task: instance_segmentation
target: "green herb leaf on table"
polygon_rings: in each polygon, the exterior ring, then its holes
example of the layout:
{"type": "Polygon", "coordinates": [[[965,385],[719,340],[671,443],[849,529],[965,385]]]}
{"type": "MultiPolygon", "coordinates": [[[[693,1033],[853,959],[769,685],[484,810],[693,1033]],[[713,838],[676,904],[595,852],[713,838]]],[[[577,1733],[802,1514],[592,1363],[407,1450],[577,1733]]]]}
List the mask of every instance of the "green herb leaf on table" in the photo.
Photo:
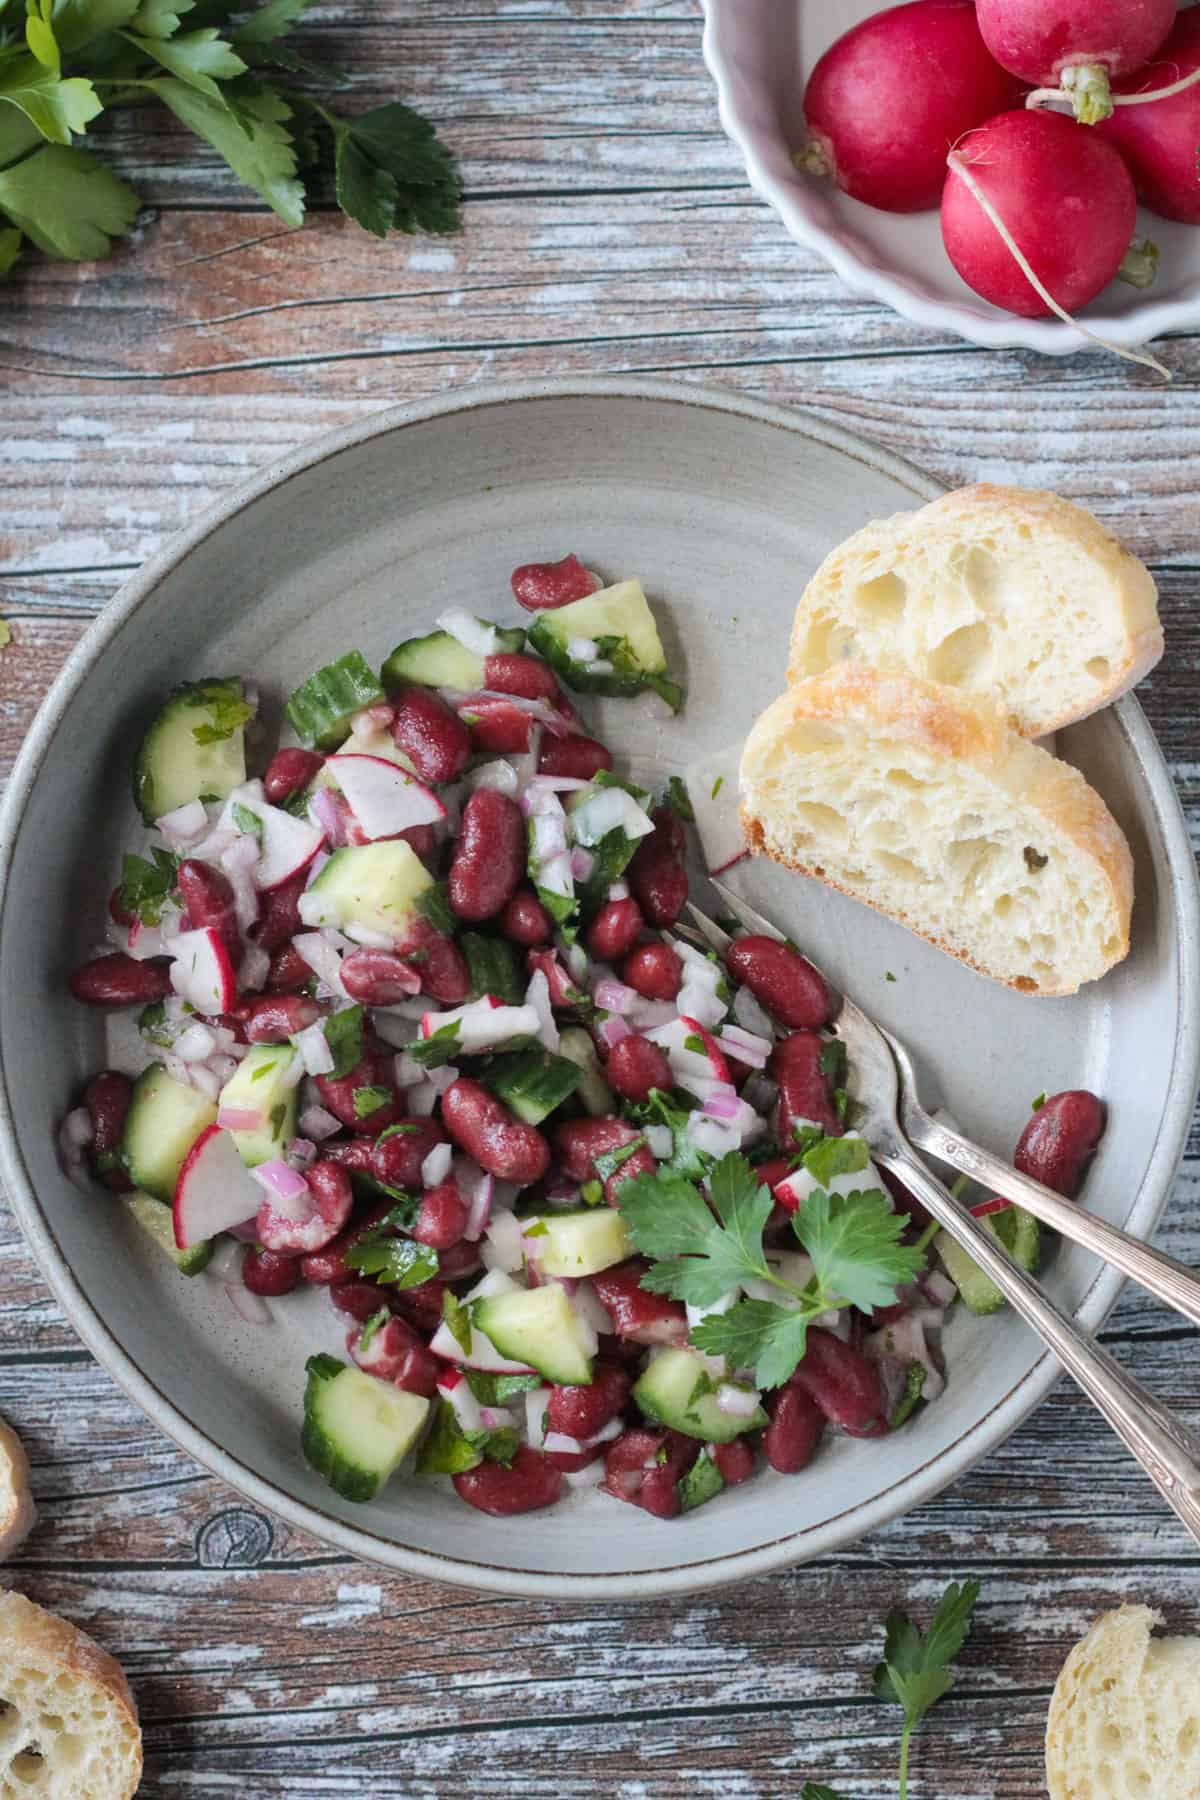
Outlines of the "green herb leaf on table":
{"type": "Polygon", "coordinates": [[[236,35],[239,44],[260,44],[273,43],[286,34],[308,9],[313,0],[265,0],[265,4],[261,5],[239,25],[236,35]]]}
{"type": "Polygon", "coordinates": [[[131,43],[179,79],[222,106],[228,104],[217,81],[234,79],[247,72],[247,65],[214,27],[189,32],[168,38],[149,37],[141,39],[132,34],[127,34],[131,43]]]}
{"type": "Polygon", "coordinates": [[[286,123],[293,116],[290,104],[275,90],[262,86],[255,94],[239,91],[236,109],[178,79],[165,76],[148,84],[178,118],[222,155],[239,179],[258,193],[287,224],[299,227],[304,217],[304,188],[296,176],[296,155],[286,123]]]}
{"type": "Polygon", "coordinates": [[[827,1787],[809,1781],[801,1791],[800,1800],[847,1800],[844,1796],[827,1787]]]}
{"type": "MultiPolygon", "coordinates": [[[[193,10],[194,0],[142,0],[141,5],[136,5],[133,15],[128,21],[130,30],[142,38],[169,38],[177,32],[183,15],[193,10]]],[[[113,0],[114,6],[123,7],[125,0],[113,0]]]]}
{"type": "Polygon", "coordinates": [[[384,238],[389,231],[447,233],[458,228],[460,189],[452,158],[427,119],[398,100],[351,119],[343,117],[322,106],[315,108],[333,133],[337,199],[344,212],[373,234],[384,238]]]}
{"type": "Polygon", "coordinates": [[[69,260],[86,260],[108,255],[113,237],[129,231],[140,206],[133,190],[84,149],[51,145],[0,172],[0,211],[41,250],[69,260]]]}
{"type": "Polygon", "coordinates": [[[20,55],[0,67],[0,103],[17,108],[49,143],[69,147],[73,134],[84,132],[88,123],[104,109],[92,81],[82,77],[64,78],[52,68],[45,68],[34,55],[20,55]]]}
{"type": "Polygon", "coordinates": [[[955,1679],[949,1667],[967,1639],[980,1589],[978,1580],[950,1584],[938,1605],[927,1632],[923,1635],[904,1612],[897,1610],[887,1615],[884,1659],[874,1670],[874,1687],[877,1698],[901,1705],[905,1720],[901,1744],[899,1800],[906,1800],[908,1757],[912,1733],[927,1711],[953,1687],[955,1679]]]}

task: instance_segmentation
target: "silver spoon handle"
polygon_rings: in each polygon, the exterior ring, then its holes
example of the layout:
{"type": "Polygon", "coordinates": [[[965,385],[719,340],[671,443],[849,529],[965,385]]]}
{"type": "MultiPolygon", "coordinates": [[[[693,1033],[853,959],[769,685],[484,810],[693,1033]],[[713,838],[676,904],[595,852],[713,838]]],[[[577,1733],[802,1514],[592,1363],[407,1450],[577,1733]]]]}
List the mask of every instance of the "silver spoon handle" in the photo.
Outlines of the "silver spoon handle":
{"type": "Polygon", "coordinates": [[[1196,1540],[1200,1544],[1200,1441],[1067,1315],[1030,1275],[1017,1267],[988,1232],[905,1145],[895,1142],[873,1150],[874,1158],[897,1175],[937,1221],[950,1231],[1049,1347],[1144,1468],[1158,1490],[1196,1540]]]}
{"type": "Polygon", "coordinates": [[[1009,1200],[1019,1204],[1046,1225],[1104,1259],[1193,1324],[1200,1326],[1200,1277],[1193,1270],[1019,1172],[951,1128],[931,1118],[916,1104],[907,1100],[902,1111],[903,1131],[913,1144],[1009,1200]]]}

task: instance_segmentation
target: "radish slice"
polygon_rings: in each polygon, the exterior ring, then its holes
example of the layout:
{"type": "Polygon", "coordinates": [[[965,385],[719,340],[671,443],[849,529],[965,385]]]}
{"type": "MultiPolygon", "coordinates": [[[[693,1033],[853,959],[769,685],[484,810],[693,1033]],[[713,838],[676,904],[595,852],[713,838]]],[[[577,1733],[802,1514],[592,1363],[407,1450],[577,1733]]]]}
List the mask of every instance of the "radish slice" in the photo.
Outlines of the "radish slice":
{"type": "Polygon", "coordinates": [[[434,793],[393,763],[367,754],[330,756],[325,767],[332,773],[362,830],[369,839],[387,838],[417,826],[437,823],[446,817],[446,808],[434,793]]]}
{"type": "Polygon", "coordinates": [[[576,844],[587,846],[597,845],[611,830],[620,829],[631,839],[639,839],[652,833],[655,828],[652,821],[636,799],[623,788],[600,787],[570,814],[570,824],[576,844]]]}
{"type": "MultiPolygon", "coordinates": [[[[431,1339],[429,1347],[441,1360],[485,1371],[501,1373],[533,1373],[528,1366],[502,1357],[488,1338],[476,1328],[472,1328],[470,1350],[467,1354],[444,1322],[431,1339]]],[[[488,1273],[465,1298],[469,1300],[514,1291],[518,1285],[499,1269],[488,1273]]]]}
{"type": "Polygon", "coordinates": [[[181,1249],[188,1249],[247,1221],[257,1213],[261,1197],[259,1188],[241,1160],[231,1134],[214,1124],[202,1132],[190,1149],[181,1168],[173,1199],[173,1220],[176,1244],[181,1249]]]}
{"type": "Polygon", "coordinates": [[[542,1021],[533,1005],[507,1006],[492,1003],[486,997],[461,1007],[440,1012],[427,1012],[422,1016],[420,1036],[426,1039],[452,1022],[458,1025],[456,1048],[464,1054],[495,1047],[514,1038],[539,1035],[542,1021]]]}
{"type": "Polygon", "coordinates": [[[155,827],[172,847],[180,847],[196,841],[208,831],[208,817],[202,802],[196,799],[172,810],[155,820],[155,827]]]}
{"type": "Polygon", "coordinates": [[[214,928],[208,928],[180,933],[172,942],[173,959],[170,969],[171,987],[200,1014],[209,1015],[225,1013],[235,1004],[237,992],[235,973],[224,941],[214,928]]]}
{"type": "Polygon", "coordinates": [[[685,772],[684,780],[693,809],[705,865],[710,874],[714,874],[740,859],[747,852],[739,811],[739,774],[741,745],[726,748],[695,764],[685,772]]]}

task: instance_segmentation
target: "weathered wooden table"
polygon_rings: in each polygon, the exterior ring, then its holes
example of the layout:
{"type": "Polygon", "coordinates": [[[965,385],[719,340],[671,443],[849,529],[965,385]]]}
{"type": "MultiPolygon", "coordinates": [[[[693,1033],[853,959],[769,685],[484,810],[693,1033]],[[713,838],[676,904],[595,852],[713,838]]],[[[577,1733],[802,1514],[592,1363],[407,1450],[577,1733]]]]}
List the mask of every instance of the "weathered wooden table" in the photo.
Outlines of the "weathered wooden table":
{"type": "MultiPolygon", "coordinates": [[[[353,70],[364,106],[400,92],[436,116],[461,157],[470,201],[461,238],[378,243],[329,212],[292,234],[160,118],[120,122],[120,159],[152,205],[133,245],[105,265],[36,265],[0,290],[0,605],[14,632],[0,659],[0,750],[8,763],[57,667],[125,575],[216,495],[279,452],[380,406],[499,377],[637,370],[732,385],[858,428],[953,484],[987,477],[1053,487],[1096,508],[1156,570],[1170,649],[1141,694],[1195,821],[1200,822],[1200,633],[1197,623],[1200,341],[1182,338],[1160,347],[1176,378],[1170,388],[1099,354],[1056,361],[938,341],[846,291],[753,197],[718,126],[692,0],[385,0],[347,0],[312,12],[313,42],[353,70]]],[[[959,1688],[934,1714],[916,1753],[915,1795],[1024,1800],[1043,1793],[1041,1745],[1047,1695],[1064,1654],[1095,1611],[1132,1598],[1160,1606],[1177,1627],[1200,1628],[1197,1552],[1083,1400],[1064,1386],[1010,1442],[941,1499],[836,1558],[689,1604],[567,1607],[477,1598],[351,1564],[250,1509],[149,1427],[77,1344],[10,1223],[0,1217],[0,1403],[29,1443],[42,1523],[7,1574],[24,1592],[90,1626],[126,1665],[146,1723],[148,1795],[546,1796],[548,1800],[775,1800],[815,1776],[863,1800],[895,1794],[896,1719],[871,1700],[868,1681],[890,1605],[927,1609],[950,1577],[980,1575],[984,1596],[959,1688]]],[[[1115,1313],[1104,1340],[1186,1414],[1200,1418],[1195,1332],[1131,1294],[1115,1313]]],[[[1159,1240],[1176,1255],[1200,1262],[1200,1136],[1159,1240]]]]}

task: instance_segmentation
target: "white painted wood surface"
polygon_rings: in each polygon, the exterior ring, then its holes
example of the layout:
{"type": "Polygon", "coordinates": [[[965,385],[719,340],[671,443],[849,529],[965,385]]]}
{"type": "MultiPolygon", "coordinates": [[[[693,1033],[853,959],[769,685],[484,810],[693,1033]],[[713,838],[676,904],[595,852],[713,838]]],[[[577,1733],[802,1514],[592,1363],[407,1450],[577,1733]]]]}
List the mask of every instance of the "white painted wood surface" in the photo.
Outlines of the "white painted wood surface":
{"type": "MultiPolygon", "coordinates": [[[[378,244],[326,210],[290,235],[162,118],[121,119],[119,157],[152,206],[132,246],[102,266],[36,265],[0,289],[0,600],[15,642],[0,654],[0,755],[6,768],[57,666],[123,577],[212,498],[278,453],[385,404],[505,376],[638,370],[727,383],[862,430],[951,483],[990,477],[1051,486],[1096,508],[1159,573],[1170,651],[1142,693],[1195,826],[1200,820],[1200,631],[1197,620],[1200,345],[1188,338],[1164,345],[1172,388],[1098,355],[1057,362],[939,342],[841,289],[752,196],[718,127],[692,0],[385,0],[314,7],[309,42],[353,69],[356,101],[402,93],[435,115],[461,156],[470,199],[461,238],[378,244]]],[[[126,1663],[147,1727],[147,1795],[514,1797],[531,1800],[774,1800],[820,1778],[860,1800],[895,1795],[896,1721],[869,1697],[883,1614],[896,1603],[927,1611],[948,1579],[978,1574],[985,1592],[958,1690],[934,1714],[915,1755],[914,1796],[926,1800],[1027,1800],[1044,1793],[1040,1749],[1047,1695],[1062,1657],[1096,1611],[1126,1598],[1161,1606],[1175,1628],[1200,1629],[1197,1553],[1080,1398],[1062,1388],[1015,1437],[944,1497],[840,1557],[690,1604],[565,1608],[472,1597],[352,1565],[250,1509],[150,1429],[79,1347],[9,1221],[0,1214],[0,1404],[28,1442],[42,1523],[7,1574],[23,1591],[90,1627],[126,1663]]],[[[1105,1341],[1198,1424],[1197,1334],[1131,1294],[1116,1311],[1105,1341]]],[[[1177,1255],[1200,1262],[1200,1132],[1159,1240],[1177,1255]]]]}

